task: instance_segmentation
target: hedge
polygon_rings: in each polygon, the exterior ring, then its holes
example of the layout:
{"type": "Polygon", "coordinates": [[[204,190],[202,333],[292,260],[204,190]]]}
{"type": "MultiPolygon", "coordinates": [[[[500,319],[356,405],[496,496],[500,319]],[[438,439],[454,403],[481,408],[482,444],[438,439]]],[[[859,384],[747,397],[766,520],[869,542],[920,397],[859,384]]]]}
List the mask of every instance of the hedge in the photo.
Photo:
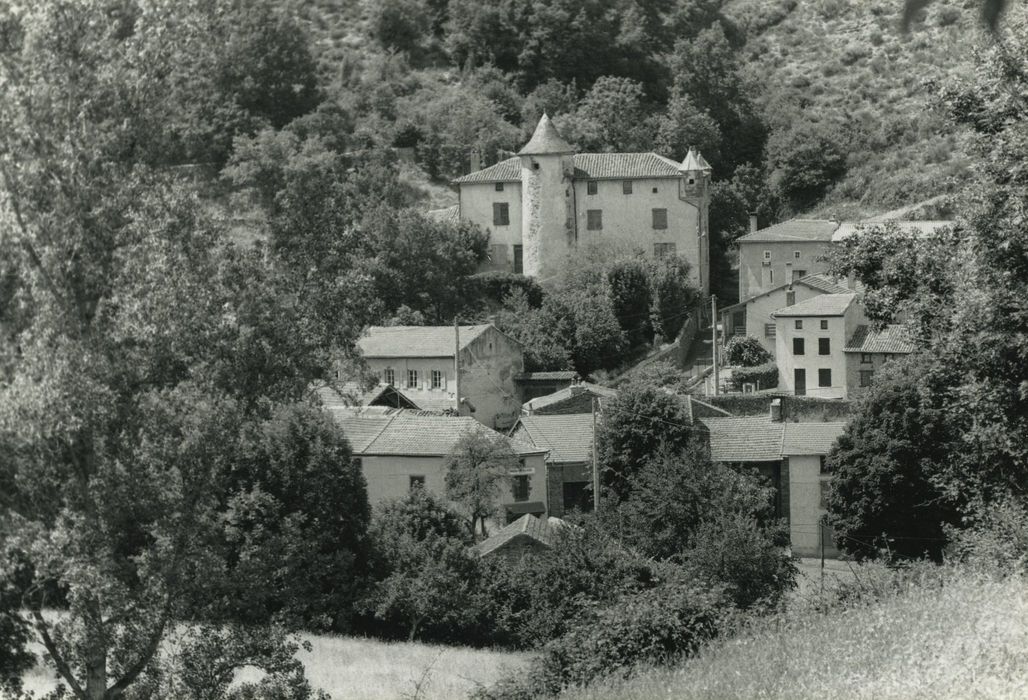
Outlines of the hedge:
{"type": "Polygon", "coordinates": [[[758,390],[762,390],[777,387],[779,374],[777,365],[772,362],[752,367],[739,367],[733,368],[730,382],[733,389],[738,390],[742,389],[743,384],[750,383],[757,385],[758,390]]]}

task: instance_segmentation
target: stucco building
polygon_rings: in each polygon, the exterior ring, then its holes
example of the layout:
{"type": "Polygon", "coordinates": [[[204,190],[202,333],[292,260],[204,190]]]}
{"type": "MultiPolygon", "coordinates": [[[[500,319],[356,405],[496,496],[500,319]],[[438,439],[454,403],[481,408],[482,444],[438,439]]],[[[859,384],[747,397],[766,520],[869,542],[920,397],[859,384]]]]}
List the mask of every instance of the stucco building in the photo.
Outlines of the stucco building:
{"type": "Polygon", "coordinates": [[[560,517],[572,510],[588,511],[592,509],[592,470],[593,416],[589,413],[541,415],[523,415],[510,435],[517,441],[546,451],[547,511],[552,516],[560,517]]]}
{"type": "Polygon", "coordinates": [[[358,345],[369,367],[378,377],[381,384],[393,386],[419,408],[438,412],[447,411],[463,416],[470,416],[489,427],[505,431],[513,425],[522,409],[514,379],[524,371],[523,350],[519,343],[489,324],[459,327],[459,332],[452,326],[406,326],[370,327],[358,341],[358,345]],[[456,373],[458,342],[460,374],[459,388],[456,373]]]}
{"type": "Polygon", "coordinates": [[[867,325],[858,325],[844,348],[846,368],[846,398],[856,398],[867,392],[874,380],[875,375],[890,361],[899,356],[910,354],[916,349],[905,327],[900,324],[890,324],[878,332],[867,325]]]}
{"type": "Polygon", "coordinates": [[[709,288],[709,252],[708,219],[711,168],[697,151],[691,149],[681,163],[654,153],[577,153],[560,135],[548,116],[543,115],[530,141],[515,156],[454,180],[460,197],[452,217],[477,223],[490,233],[491,268],[521,273],[545,280],[557,273],[562,260],[589,239],[610,239],[631,243],[653,256],[679,255],[691,263],[693,282],[706,294],[709,288]]]}
{"type": "Polygon", "coordinates": [[[854,293],[824,294],[772,312],[776,325],[776,345],[775,360],[779,370],[778,389],[798,396],[807,395],[822,398],[846,398],[847,359],[844,349],[858,326],[868,323],[854,293]]]}
{"type": "MultiPolygon", "coordinates": [[[[354,459],[358,460],[367,484],[368,498],[373,505],[383,500],[403,497],[411,488],[423,487],[438,495],[445,495],[445,461],[465,434],[472,432],[500,435],[471,418],[428,414],[418,411],[374,408],[355,409],[335,408],[330,410],[350,443],[354,459]]],[[[509,521],[527,513],[544,515],[547,511],[545,451],[511,438],[499,435],[509,442],[520,461],[520,467],[511,473],[511,488],[500,501],[509,521]]]]}

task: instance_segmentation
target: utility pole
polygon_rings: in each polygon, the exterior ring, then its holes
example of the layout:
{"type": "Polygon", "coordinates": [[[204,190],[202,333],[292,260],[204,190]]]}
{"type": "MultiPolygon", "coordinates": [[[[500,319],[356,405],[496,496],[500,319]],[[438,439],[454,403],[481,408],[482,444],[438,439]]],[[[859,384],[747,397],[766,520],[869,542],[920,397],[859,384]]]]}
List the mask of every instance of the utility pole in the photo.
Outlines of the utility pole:
{"type": "Polygon", "coordinates": [[[592,464],[593,486],[593,498],[594,512],[598,512],[600,507],[600,489],[596,439],[596,404],[597,400],[594,395],[591,400],[592,416],[592,464]]]}
{"type": "Polygon", "coordinates": [[[713,376],[714,387],[713,396],[719,396],[719,382],[717,332],[717,299],[716,295],[711,295],[712,347],[712,354],[713,376]]]}
{"type": "Polygon", "coordinates": [[[454,322],[455,344],[454,364],[455,368],[455,375],[454,382],[455,388],[456,408],[458,416],[461,415],[461,378],[460,343],[458,319],[456,316],[454,322]]]}
{"type": "Polygon", "coordinates": [[[819,530],[820,558],[820,593],[823,600],[824,593],[825,556],[824,545],[824,526],[823,521],[819,520],[818,526],[819,530]]]}

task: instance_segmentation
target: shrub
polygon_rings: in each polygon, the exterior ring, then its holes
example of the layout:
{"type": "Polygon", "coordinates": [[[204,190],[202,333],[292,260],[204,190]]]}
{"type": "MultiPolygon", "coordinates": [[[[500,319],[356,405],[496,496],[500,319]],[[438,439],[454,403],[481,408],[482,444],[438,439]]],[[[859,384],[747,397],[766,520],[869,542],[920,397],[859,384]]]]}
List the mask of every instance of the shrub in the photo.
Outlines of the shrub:
{"type": "Polygon", "coordinates": [[[569,686],[582,685],[599,677],[614,674],[624,677],[630,676],[642,664],[665,665],[695,652],[702,644],[716,635],[724,620],[727,609],[723,595],[716,589],[705,588],[672,573],[671,579],[660,586],[624,597],[608,607],[599,610],[589,622],[575,627],[564,636],[548,644],[541,655],[529,668],[507,676],[492,688],[479,690],[472,696],[478,700],[511,700],[554,696],[569,686]]]}
{"type": "Polygon", "coordinates": [[[942,6],[937,13],[936,21],[940,27],[945,27],[950,26],[958,22],[961,16],[961,10],[958,8],[950,6],[942,6]]]}
{"type": "Polygon", "coordinates": [[[617,261],[609,267],[606,274],[608,294],[614,314],[631,347],[633,347],[652,340],[653,333],[650,322],[651,285],[646,262],[640,259],[626,259],[617,261]]]}
{"type": "Polygon", "coordinates": [[[725,361],[730,366],[753,367],[768,363],[773,359],[770,354],[757,339],[749,336],[734,336],[725,344],[725,361]]]}
{"type": "Polygon", "coordinates": [[[952,542],[948,553],[954,559],[994,574],[1028,573],[1028,503],[1023,499],[1010,498],[982,509],[971,527],[961,530],[947,529],[952,542]]]}
{"type": "Polygon", "coordinates": [[[733,389],[738,390],[742,389],[743,384],[752,383],[757,385],[758,389],[766,389],[778,387],[778,367],[773,362],[752,367],[738,367],[733,369],[730,382],[733,389]]]}
{"type": "Polygon", "coordinates": [[[501,270],[491,270],[475,274],[470,279],[477,296],[500,304],[515,290],[519,290],[524,293],[528,305],[533,308],[539,308],[543,301],[543,291],[535,279],[518,274],[501,270]]]}

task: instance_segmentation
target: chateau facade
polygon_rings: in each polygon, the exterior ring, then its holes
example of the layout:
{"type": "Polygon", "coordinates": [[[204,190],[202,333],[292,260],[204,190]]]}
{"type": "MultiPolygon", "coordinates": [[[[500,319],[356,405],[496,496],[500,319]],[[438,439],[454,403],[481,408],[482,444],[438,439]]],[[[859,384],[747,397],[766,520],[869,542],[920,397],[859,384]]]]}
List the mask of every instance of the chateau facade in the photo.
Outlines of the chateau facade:
{"type": "Polygon", "coordinates": [[[708,220],[711,168],[697,151],[691,149],[682,164],[654,153],[612,153],[578,154],[561,136],[545,113],[528,144],[515,156],[454,180],[460,196],[453,217],[475,223],[490,232],[490,268],[520,273],[545,281],[558,273],[560,262],[586,241],[605,239],[630,243],[654,257],[678,255],[690,262],[692,280],[706,295],[709,291],[709,249],[708,220]]]}

